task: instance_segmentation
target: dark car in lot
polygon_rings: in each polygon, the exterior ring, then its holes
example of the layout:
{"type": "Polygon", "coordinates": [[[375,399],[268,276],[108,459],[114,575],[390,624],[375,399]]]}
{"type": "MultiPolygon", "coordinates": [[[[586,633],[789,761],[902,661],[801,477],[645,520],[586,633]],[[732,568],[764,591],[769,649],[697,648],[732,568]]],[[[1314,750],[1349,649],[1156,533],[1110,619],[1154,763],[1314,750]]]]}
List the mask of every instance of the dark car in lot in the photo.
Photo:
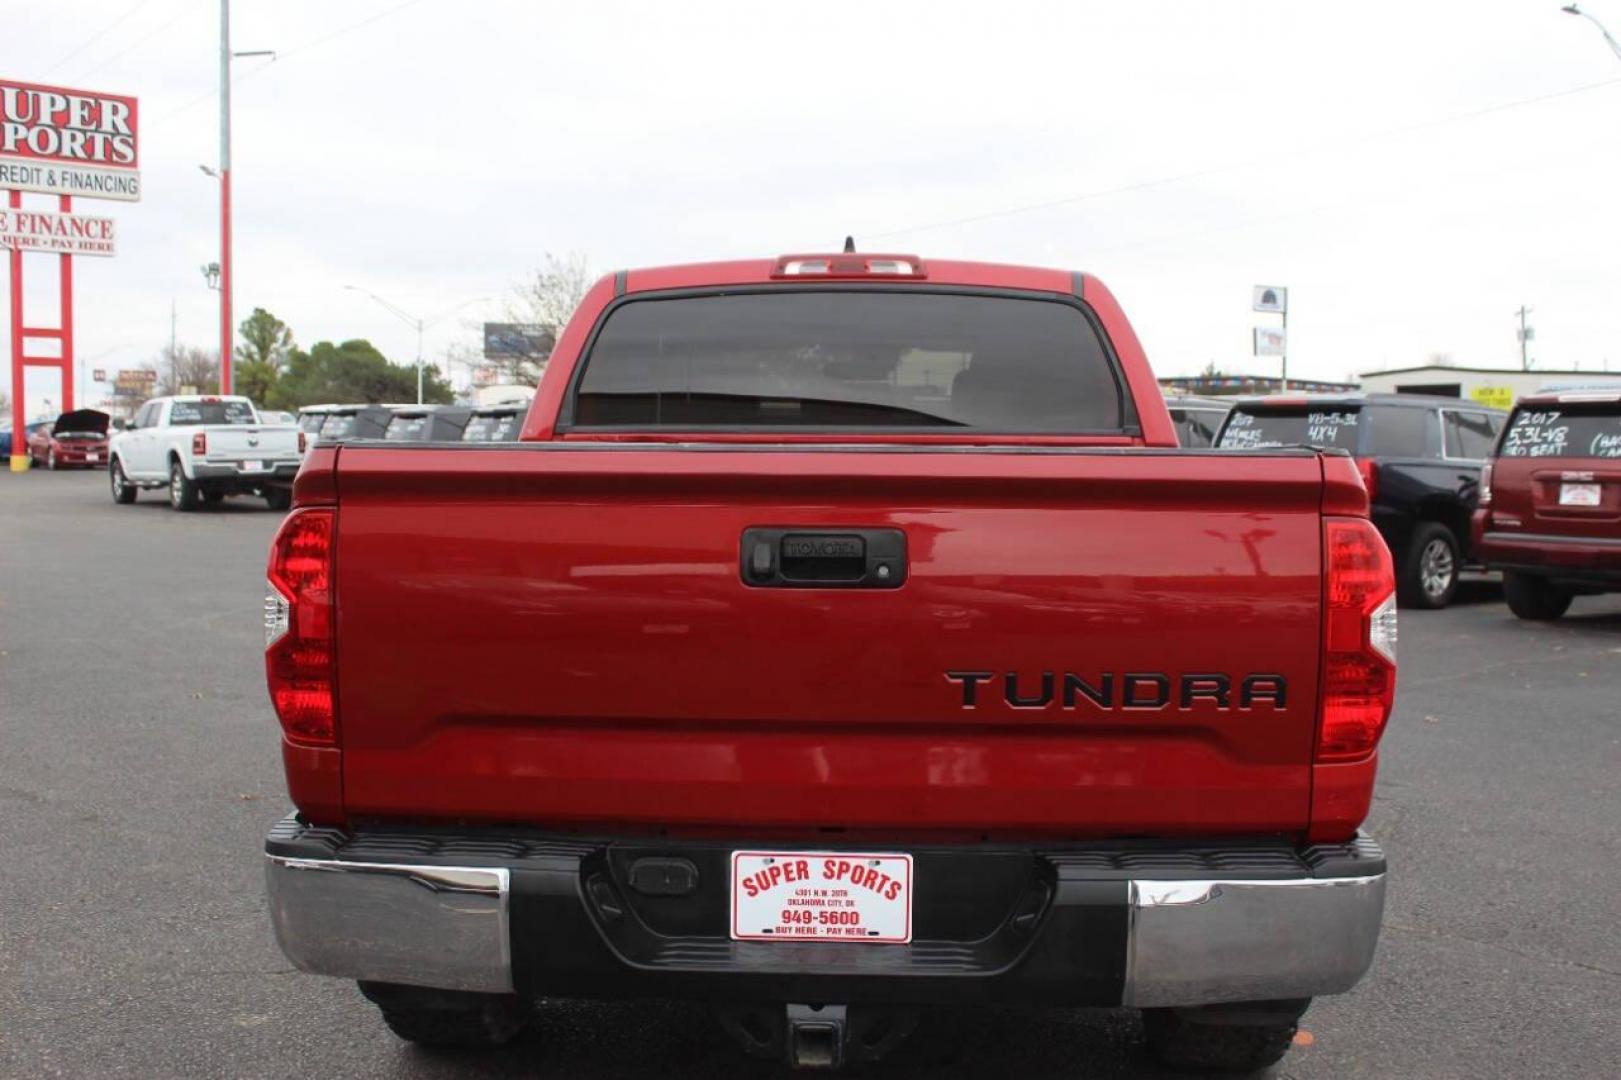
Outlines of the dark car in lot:
{"type": "Polygon", "coordinates": [[[396,406],[382,436],[387,441],[429,442],[460,441],[472,415],[472,410],[468,407],[426,405],[422,406],[396,406]]]}
{"type": "Polygon", "coordinates": [[[1232,405],[1233,401],[1193,396],[1166,396],[1165,402],[1177,434],[1180,445],[1185,448],[1204,448],[1212,445],[1232,405]]]}
{"type": "Polygon", "coordinates": [[[515,403],[475,408],[462,433],[462,440],[469,442],[504,442],[517,440],[528,408],[528,403],[515,403]]]}
{"type": "Polygon", "coordinates": [[[1575,595],[1621,591],[1621,392],[1611,390],[1560,393],[1523,398],[1516,404],[1486,472],[1473,522],[1473,540],[1478,557],[1490,568],[1503,571],[1505,597],[1514,615],[1524,619],[1554,619],[1564,614],[1575,595]]]}
{"type": "Polygon", "coordinates": [[[1400,604],[1410,607],[1440,609],[1452,600],[1463,564],[1477,559],[1471,543],[1471,517],[1478,502],[1482,471],[1503,426],[1506,412],[1459,399],[1405,393],[1242,399],[1233,407],[1215,443],[1221,449],[1250,449],[1304,445],[1345,450],[1354,457],[1370,496],[1372,518],[1395,558],[1400,604]]]}
{"type": "Polygon", "coordinates": [[[108,432],[111,420],[107,413],[91,409],[80,409],[61,413],[53,423],[30,426],[27,438],[27,452],[33,463],[52,470],[69,467],[104,467],[108,461],[108,432]]]}
{"type": "Polygon", "coordinates": [[[315,442],[322,445],[347,441],[351,439],[381,439],[395,415],[391,407],[384,405],[355,404],[332,406],[326,409],[315,442]]]}

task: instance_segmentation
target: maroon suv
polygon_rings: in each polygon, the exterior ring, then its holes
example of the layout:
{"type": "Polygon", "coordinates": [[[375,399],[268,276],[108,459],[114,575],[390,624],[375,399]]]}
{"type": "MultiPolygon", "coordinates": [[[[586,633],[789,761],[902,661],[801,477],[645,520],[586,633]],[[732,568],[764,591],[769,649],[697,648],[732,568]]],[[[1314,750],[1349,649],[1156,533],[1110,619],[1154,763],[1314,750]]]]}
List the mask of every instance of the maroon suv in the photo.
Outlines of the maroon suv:
{"type": "Polygon", "coordinates": [[[1481,483],[1479,506],[1473,517],[1474,551],[1490,569],[1503,570],[1505,595],[1512,612],[1524,619],[1553,619],[1565,614],[1574,595],[1621,591],[1621,390],[1602,390],[1540,395],[1523,398],[1515,407],[1481,483]]]}

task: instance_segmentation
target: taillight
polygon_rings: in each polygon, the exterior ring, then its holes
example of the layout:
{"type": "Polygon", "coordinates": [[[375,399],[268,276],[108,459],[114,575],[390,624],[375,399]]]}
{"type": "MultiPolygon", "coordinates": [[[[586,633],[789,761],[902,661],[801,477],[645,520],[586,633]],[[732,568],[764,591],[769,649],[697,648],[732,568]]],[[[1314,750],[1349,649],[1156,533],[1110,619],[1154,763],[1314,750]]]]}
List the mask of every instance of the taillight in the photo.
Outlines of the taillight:
{"type": "Polygon", "coordinates": [[[1397,618],[1392,560],[1386,545],[1372,524],[1365,519],[1327,518],[1324,525],[1326,561],[1325,656],[1322,720],[1315,757],[1318,763],[1353,761],[1367,757],[1377,746],[1393,707],[1396,675],[1397,618]]]}
{"type": "Polygon", "coordinates": [[[1489,461],[1482,469],[1478,490],[1478,506],[1489,506],[1492,500],[1491,482],[1493,467],[1489,461]]]}
{"type": "Polygon", "coordinates": [[[1377,492],[1378,469],[1376,461],[1366,458],[1356,458],[1356,462],[1359,474],[1361,475],[1370,505],[1374,502],[1377,492]]]}
{"type": "Polygon", "coordinates": [[[264,614],[267,682],[272,703],[289,742],[310,746],[336,746],[337,738],[335,709],[334,588],[334,546],[335,510],[322,508],[297,509],[284,520],[271,544],[264,614]]]}
{"type": "Polygon", "coordinates": [[[193,456],[201,456],[206,454],[207,450],[207,444],[206,433],[200,431],[193,434],[191,445],[191,449],[193,456]]]}
{"type": "Polygon", "coordinates": [[[305,432],[299,431],[297,437],[297,449],[300,454],[305,453],[307,448],[307,438],[305,432]]]}

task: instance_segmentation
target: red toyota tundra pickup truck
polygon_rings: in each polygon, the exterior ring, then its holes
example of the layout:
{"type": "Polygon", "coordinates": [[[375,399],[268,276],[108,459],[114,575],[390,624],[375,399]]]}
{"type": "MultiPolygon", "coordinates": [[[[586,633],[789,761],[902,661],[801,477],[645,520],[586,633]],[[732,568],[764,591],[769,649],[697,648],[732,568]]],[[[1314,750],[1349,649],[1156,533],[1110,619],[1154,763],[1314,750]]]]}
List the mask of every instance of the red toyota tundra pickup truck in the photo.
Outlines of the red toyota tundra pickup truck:
{"type": "Polygon", "coordinates": [[[280,946],[301,970],[354,979],[398,1035],[424,1044],[479,1045],[513,1037],[536,997],[681,997],[710,1001],[749,1051],[814,1066],[873,1058],[901,1041],[926,1005],[1018,1002],[1141,1009],[1150,1050],[1172,1064],[1243,1070],[1278,1060],[1312,996],[1348,991],[1370,966],[1380,928],[1386,860],[1360,830],[1395,683],[1393,571],[1352,459],[1334,450],[1181,451],[1144,353],[1113,296],[1091,275],[1009,266],[839,253],[619,272],[595,285],[564,332],[516,444],[355,441],[312,449],[268,561],[266,664],[293,806],[266,841],[269,905],[280,946]]]}

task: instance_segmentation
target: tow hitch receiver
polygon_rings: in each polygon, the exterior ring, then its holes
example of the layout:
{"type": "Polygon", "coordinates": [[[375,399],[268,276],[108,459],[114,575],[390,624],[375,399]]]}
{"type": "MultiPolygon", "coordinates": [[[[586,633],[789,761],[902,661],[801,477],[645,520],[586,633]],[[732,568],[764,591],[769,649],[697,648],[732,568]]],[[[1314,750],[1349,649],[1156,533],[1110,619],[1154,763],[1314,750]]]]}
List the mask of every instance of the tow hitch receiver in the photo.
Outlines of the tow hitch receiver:
{"type": "Polygon", "coordinates": [[[846,1005],[816,1005],[788,1004],[786,1008],[788,1063],[796,1068],[839,1068],[843,1065],[845,1041],[848,1029],[846,1005]]]}
{"type": "Polygon", "coordinates": [[[717,1012],[722,1025],[741,1043],[745,1051],[756,1057],[785,1061],[792,1067],[810,1069],[836,1069],[852,1063],[878,1061],[911,1036],[919,1021],[916,1009],[858,1005],[854,1011],[844,1004],[800,1004],[772,1005],[761,1003],[718,1007],[717,1012]]]}

